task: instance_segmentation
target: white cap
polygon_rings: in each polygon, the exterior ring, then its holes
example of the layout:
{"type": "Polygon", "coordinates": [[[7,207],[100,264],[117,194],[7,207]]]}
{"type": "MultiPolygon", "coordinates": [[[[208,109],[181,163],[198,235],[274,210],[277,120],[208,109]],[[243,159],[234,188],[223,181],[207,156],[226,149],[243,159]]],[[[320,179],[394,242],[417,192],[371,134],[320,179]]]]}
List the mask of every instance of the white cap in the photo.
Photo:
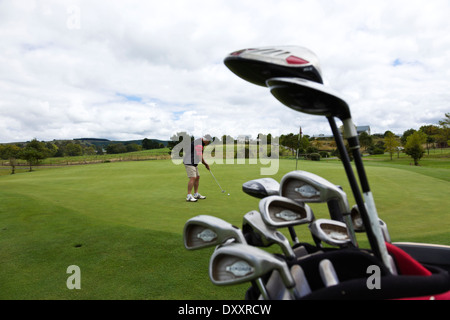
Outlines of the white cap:
{"type": "Polygon", "coordinates": [[[210,136],[212,135],[207,134],[203,136],[203,140],[207,141],[211,141],[214,139],[210,136]]]}

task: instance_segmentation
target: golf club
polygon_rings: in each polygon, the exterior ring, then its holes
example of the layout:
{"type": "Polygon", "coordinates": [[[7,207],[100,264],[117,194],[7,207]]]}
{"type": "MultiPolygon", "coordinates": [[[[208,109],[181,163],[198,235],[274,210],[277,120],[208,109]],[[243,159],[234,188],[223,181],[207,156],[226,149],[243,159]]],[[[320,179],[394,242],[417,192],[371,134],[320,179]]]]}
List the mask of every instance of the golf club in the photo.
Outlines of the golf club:
{"type": "Polygon", "coordinates": [[[311,233],[316,237],[322,241],[330,245],[334,246],[343,247],[347,247],[352,244],[352,240],[349,234],[346,224],[338,221],[326,219],[319,219],[312,222],[309,226],[311,233]]]}
{"type": "MultiPolygon", "coordinates": [[[[278,271],[274,270],[268,280],[266,284],[266,288],[269,294],[272,299],[277,300],[288,300],[292,299],[291,295],[283,283],[280,275],[278,271]]],[[[298,296],[303,297],[311,293],[312,291],[308,281],[303,270],[301,266],[295,263],[291,268],[291,273],[294,279],[296,284],[295,289],[298,296]]]]}
{"type": "MultiPolygon", "coordinates": [[[[195,250],[213,246],[218,246],[232,239],[236,242],[246,244],[246,240],[243,233],[240,229],[221,219],[216,217],[204,215],[201,215],[190,219],[185,223],[183,234],[185,248],[189,250],[195,250]]],[[[262,279],[258,278],[255,283],[265,300],[270,300],[269,296],[263,284],[262,279]]]]}
{"type": "Polygon", "coordinates": [[[341,214],[343,214],[344,219],[347,226],[352,243],[357,247],[357,242],[350,213],[350,209],[347,196],[341,189],[327,180],[319,176],[309,172],[303,171],[294,171],[285,175],[280,182],[280,195],[302,203],[321,203],[336,200],[341,214]]]}
{"type": "Polygon", "coordinates": [[[389,262],[389,257],[378,221],[378,217],[372,193],[371,193],[359,150],[359,145],[357,133],[351,117],[349,107],[346,102],[331,90],[318,83],[298,78],[275,78],[267,80],[267,84],[270,89],[272,94],[281,102],[292,109],[302,112],[310,114],[326,116],[328,120],[337,144],[355,199],[361,212],[361,216],[363,220],[371,247],[375,255],[379,257],[390,270],[393,271],[389,262]],[[364,196],[363,200],[341,136],[337,128],[334,117],[337,117],[343,121],[345,134],[353,154],[364,196]],[[364,205],[364,200],[367,206],[364,205]]]}
{"type": "Polygon", "coordinates": [[[245,80],[257,85],[265,87],[267,79],[278,77],[297,77],[306,79],[320,83],[323,83],[320,66],[317,56],[309,49],[297,46],[273,46],[271,47],[266,47],[245,49],[233,52],[226,57],[224,61],[225,65],[235,74],[245,80]]]}
{"type": "Polygon", "coordinates": [[[339,284],[339,281],[335,270],[333,265],[331,261],[327,259],[323,259],[319,264],[319,272],[322,279],[326,287],[330,287],[339,284]]]}
{"type": "MultiPolygon", "coordinates": [[[[222,193],[225,193],[226,191],[222,189],[222,188],[212,172],[212,170],[209,170],[212,176],[217,184],[221,190],[222,193]]],[[[229,196],[230,196],[229,192],[228,195],[229,196]]]]}
{"type": "MultiPolygon", "coordinates": [[[[260,178],[262,179],[257,179],[246,182],[243,184],[242,188],[244,192],[254,197],[261,199],[274,195],[279,195],[280,185],[277,181],[272,178],[260,178]]],[[[292,239],[295,243],[298,243],[298,239],[295,231],[293,226],[288,226],[289,231],[292,239]]]]}
{"type": "Polygon", "coordinates": [[[245,193],[251,196],[262,199],[268,196],[275,195],[279,195],[279,189],[280,185],[275,179],[271,178],[260,178],[262,179],[257,179],[246,182],[242,185],[242,188],[245,193]]]}
{"type": "Polygon", "coordinates": [[[247,241],[247,244],[259,247],[268,247],[274,244],[278,244],[281,248],[287,258],[291,260],[296,257],[294,252],[288,240],[282,233],[278,231],[274,228],[266,225],[261,216],[260,212],[256,211],[251,211],[246,214],[243,219],[243,225],[242,230],[245,237],[247,241]]]}
{"type": "Polygon", "coordinates": [[[233,243],[226,246],[222,246],[216,249],[211,258],[210,262],[209,273],[211,281],[216,285],[228,285],[239,284],[263,277],[268,273],[274,270],[278,271],[284,284],[291,294],[293,299],[300,298],[296,292],[295,287],[296,283],[290,271],[286,262],[258,248],[238,243],[233,243]]]}
{"type": "Polygon", "coordinates": [[[259,201],[259,211],[263,219],[267,224],[276,228],[288,227],[292,238],[295,243],[300,243],[294,229],[294,225],[300,225],[309,223],[314,220],[314,214],[308,205],[304,204],[303,205],[284,197],[278,196],[269,196],[259,201]]]}
{"type": "MultiPolygon", "coordinates": [[[[354,224],[354,228],[356,232],[364,232],[365,230],[364,226],[362,223],[361,216],[357,205],[354,205],[351,210],[351,217],[354,224]]],[[[379,223],[385,242],[392,243],[390,235],[388,229],[387,225],[383,220],[379,219],[379,223]]]]}
{"type": "Polygon", "coordinates": [[[188,220],[184,226],[183,235],[185,248],[189,250],[195,250],[215,246],[222,244],[228,240],[233,239],[237,242],[242,243],[246,243],[245,237],[239,228],[219,218],[206,215],[199,215],[188,220]]]}

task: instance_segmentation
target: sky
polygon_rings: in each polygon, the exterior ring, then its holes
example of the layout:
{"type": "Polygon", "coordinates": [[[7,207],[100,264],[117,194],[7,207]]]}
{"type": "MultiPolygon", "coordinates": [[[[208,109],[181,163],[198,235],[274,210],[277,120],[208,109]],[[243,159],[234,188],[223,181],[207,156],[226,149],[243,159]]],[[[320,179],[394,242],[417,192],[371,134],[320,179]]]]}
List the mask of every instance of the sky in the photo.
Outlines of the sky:
{"type": "Polygon", "coordinates": [[[197,137],[208,133],[220,137],[225,134],[230,136],[268,134],[275,136],[298,132],[300,126],[306,135],[332,134],[325,117],[308,115],[289,109],[276,100],[267,88],[255,86],[234,75],[222,62],[228,54],[239,49],[277,45],[296,45],[308,48],[318,56],[326,85],[344,97],[350,107],[354,123],[359,126],[370,125],[372,133],[383,133],[387,130],[400,134],[409,129],[438,123],[450,109],[450,0],[383,0],[371,1],[349,0],[168,0],[162,1],[34,0],[0,0],[0,143],[32,140],[49,141],[56,139],[97,138],[126,141],[145,138],[167,140],[178,132],[186,132],[197,137]]]}

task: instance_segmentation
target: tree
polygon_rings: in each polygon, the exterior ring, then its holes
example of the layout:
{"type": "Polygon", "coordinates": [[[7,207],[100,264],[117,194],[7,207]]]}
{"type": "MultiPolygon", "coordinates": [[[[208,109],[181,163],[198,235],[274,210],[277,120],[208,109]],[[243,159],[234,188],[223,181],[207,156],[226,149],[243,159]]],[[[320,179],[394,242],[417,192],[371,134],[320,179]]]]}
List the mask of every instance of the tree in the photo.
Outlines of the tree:
{"type": "Polygon", "coordinates": [[[426,134],[420,131],[417,131],[408,136],[405,146],[405,153],[410,156],[414,159],[414,165],[417,166],[419,165],[419,160],[424,156],[422,155],[426,152],[425,151],[422,145],[426,143],[426,138],[427,138],[426,134]]]}
{"type": "Polygon", "coordinates": [[[361,147],[365,149],[365,150],[373,144],[373,138],[366,132],[362,132],[359,137],[359,140],[361,147]]]}
{"type": "Polygon", "coordinates": [[[446,113],[445,116],[445,118],[441,121],[439,121],[439,125],[445,127],[450,127],[450,113],[446,113]]]}
{"type": "MultiPolygon", "coordinates": [[[[299,134],[293,135],[295,134],[291,133],[287,135],[281,135],[279,140],[280,144],[290,149],[291,150],[293,155],[295,155],[298,145],[299,134]]],[[[300,153],[304,153],[307,147],[310,145],[309,136],[305,135],[302,135],[302,137],[300,141],[300,153]]]]}
{"type": "Polygon", "coordinates": [[[5,146],[0,145],[0,158],[5,160],[9,160],[9,164],[11,167],[11,174],[15,174],[16,159],[17,159],[21,150],[17,145],[3,145],[5,146]]]}
{"type": "Polygon", "coordinates": [[[446,113],[445,115],[445,119],[441,121],[439,121],[440,129],[439,127],[439,132],[436,138],[436,139],[439,144],[440,148],[447,147],[450,143],[450,113],[446,113]]]}
{"type": "Polygon", "coordinates": [[[408,129],[410,130],[406,130],[403,134],[401,138],[401,141],[402,145],[406,145],[407,140],[408,136],[409,136],[415,132],[417,131],[414,129],[408,129]]]}
{"type": "Polygon", "coordinates": [[[66,146],[64,154],[66,156],[79,156],[83,155],[83,150],[80,144],[74,143],[68,143],[66,146]]]}
{"type": "Polygon", "coordinates": [[[392,132],[388,131],[390,132],[386,132],[384,139],[385,145],[385,151],[389,153],[390,155],[391,161],[392,159],[393,153],[397,150],[400,145],[395,136],[392,132]]]}
{"type": "Polygon", "coordinates": [[[160,145],[157,141],[148,139],[149,138],[144,138],[142,142],[142,147],[144,150],[157,149],[161,146],[160,145]]]}
{"type": "MultiPolygon", "coordinates": [[[[127,152],[133,152],[140,151],[142,150],[142,146],[141,146],[136,143],[129,143],[125,145],[127,152]]],[[[158,143],[154,141],[154,142],[156,145],[156,147],[151,149],[156,149],[160,146],[159,145],[158,143]]]]}
{"type": "Polygon", "coordinates": [[[436,142],[436,138],[439,134],[439,127],[432,125],[426,125],[428,126],[424,126],[420,127],[419,131],[423,132],[427,135],[426,144],[426,148],[429,155],[429,151],[432,145],[436,142]]]}
{"type": "Polygon", "coordinates": [[[112,143],[107,146],[106,149],[107,154],[115,154],[126,153],[127,151],[126,146],[122,143],[112,143]]]}
{"type": "Polygon", "coordinates": [[[19,156],[22,159],[26,160],[28,162],[30,169],[30,173],[32,170],[32,166],[38,164],[40,160],[47,158],[50,155],[51,151],[47,148],[45,143],[37,141],[37,139],[33,139],[31,142],[27,143],[27,145],[20,151],[19,156]]]}

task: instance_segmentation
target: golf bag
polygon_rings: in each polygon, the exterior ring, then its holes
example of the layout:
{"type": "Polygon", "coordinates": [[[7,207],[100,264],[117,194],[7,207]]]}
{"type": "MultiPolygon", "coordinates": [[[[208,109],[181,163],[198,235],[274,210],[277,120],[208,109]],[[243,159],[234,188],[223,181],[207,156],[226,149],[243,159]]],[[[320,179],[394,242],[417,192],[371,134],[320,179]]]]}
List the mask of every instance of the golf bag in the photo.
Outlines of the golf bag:
{"type": "MultiPolygon", "coordinates": [[[[290,263],[290,267],[298,264],[302,269],[310,287],[310,293],[301,297],[301,300],[372,300],[376,299],[445,300],[450,300],[450,261],[438,266],[421,264],[410,255],[396,245],[386,243],[389,254],[393,257],[398,274],[391,274],[383,264],[368,251],[353,248],[339,249],[325,249],[319,250],[315,247],[306,243],[296,245],[306,250],[306,255],[290,263]],[[319,263],[327,259],[333,264],[339,283],[327,287],[319,274],[319,263]]],[[[275,272],[264,279],[269,295],[274,299],[283,299],[284,290],[275,272]]],[[[257,288],[253,286],[246,293],[246,300],[255,300],[260,298],[260,294],[257,288]]]]}

